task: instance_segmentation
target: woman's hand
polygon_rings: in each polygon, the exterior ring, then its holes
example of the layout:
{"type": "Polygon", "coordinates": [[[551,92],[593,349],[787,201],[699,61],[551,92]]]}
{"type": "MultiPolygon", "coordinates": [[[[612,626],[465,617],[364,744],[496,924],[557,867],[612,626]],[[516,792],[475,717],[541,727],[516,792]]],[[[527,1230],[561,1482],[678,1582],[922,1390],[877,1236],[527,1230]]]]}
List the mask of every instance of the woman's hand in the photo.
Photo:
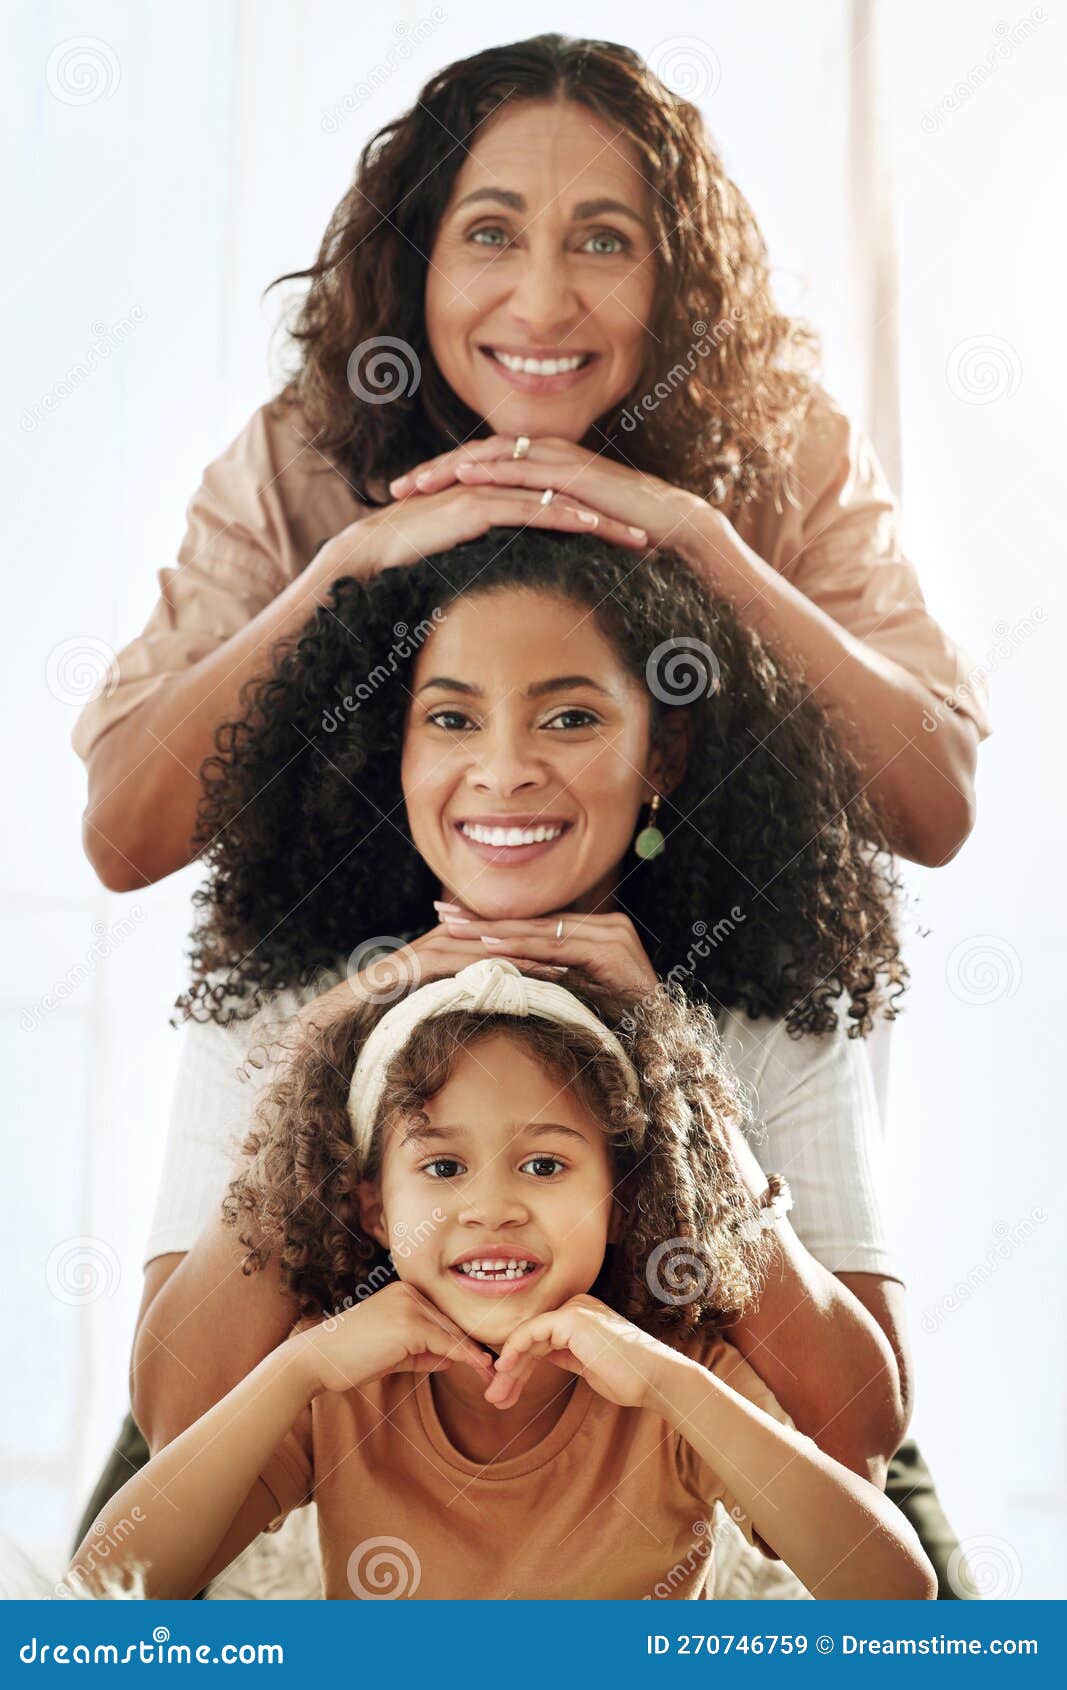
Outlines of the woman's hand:
{"type": "Polygon", "coordinates": [[[619,913],[595,914],[568,912],[516,920],[487,919],[476,915],[465,906],[435,903],[446,931],[457,940],[468,940],[479,946],[478,955],[500,955],[521,964],[525,962],[585,967],[601,983],[621,990],[642,992],[656,988],[657,976],[629,917],[619,913]],[[562,939],[555,936],[562,922],[562,939]]]}
{"type": "MultiPolygon", "coordinates": [[[[338,1015],[351,1010],[355,1001],[389,1004],[425,979],[450,975],[490,954],[475,934],[454,933],[442,923],[409,943],[375,959],[362,969],[352,973],[305,1005],[294,1018],[298,1025],[325,1027],[338,1015]]],[[[531,972],[561,975],[566,967],[554,961],[542,968],[531,962],[531,972]]]]}
{"type": "Polygon", "coordinates": [[[418,1289],[405,1281],[396,1281],[352,1307],[294,1334],[286,1341],[306,1372],[311,1396],[322,1391],[339,1392],[371,1383],[391,1373],[443,1371],[457,1362],[470,1366],[485,1385],[494,1378],[492,1357],[418,1289]]]}
{"type": "Polygon", "coordinates": [[[578,493],[555,497],[548,506],[541,503],[542,485],[465,486],[453,482],[428,497],[396,502],[350,524],[322,547],[312,564],[330,580],[347,574],[367,579],[386,569],[414,564],[430,555],[484,535],[492,526],[538,527],[573,533],[597,532],[611,543],[644,552],[649,539],[643,530],[635,532],[626,517],[617,518],[589,508],[578,493]]]}
{"type": "Polygon", "coordinates": [[[668,546],[682,556],[706,557],[708,518],[713,509],[704,500],[660,478],[618,463],[558,437],[542,437],[532,441],[528,455],[521,459],[513,458],[514,436],[496,436],[474,441],[433,458],[390,484],[399,502],[420,503],[413,495],[435,495],[452,484],[528,490],[536,496],[550,486],[561,496],[573,498],[601,516],[597,532],[614,543],[614,527],[631,525],[645,531],[648,547],[668,546]],[[699,513],[704,532],[699,534],[693,519],[699,513]]]}
{"type": "Polygon", "coordinates": [[[536,1362],[542,1358],[567,1371],[582,1375],[593,1389],[607,1400],[625,1407],[643,1408],[659,1400],[659,1381],[676,1353],[594,1297],[580,1293],[559,1308],[522,1321],[509,1336],[496,1360],[494,1379],[484,1398],[502,1410],[514,1407],[536,1362]]]}

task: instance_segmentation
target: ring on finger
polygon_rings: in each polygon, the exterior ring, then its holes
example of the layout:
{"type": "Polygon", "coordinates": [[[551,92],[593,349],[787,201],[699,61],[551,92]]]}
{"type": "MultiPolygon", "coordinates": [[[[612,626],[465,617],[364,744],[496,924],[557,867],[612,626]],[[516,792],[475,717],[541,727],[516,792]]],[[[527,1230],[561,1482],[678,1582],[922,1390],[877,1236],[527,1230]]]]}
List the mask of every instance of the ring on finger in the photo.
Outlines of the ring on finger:
{"type": "Polygon", "coordinates": [[[515,446],[512,453],[512,458],[517,460],[525,458],[529,453],[531,442],[530,437],[523,435],[519,435],[516,440],[515,446]]]}
{"type": "Polygon", "coordinates": [[[555,490],[550,487],[545,489],[541,496],[540,503],[543,506],[547,506],[552,503],[555,495],[555,490]]]}
{"type": "Polygon", "coordinates": [[[555,929],[555,937],[557,941],[562,941],[564,936],[565,928],[564,920],[561,916],[557,921],[555,929]]]}

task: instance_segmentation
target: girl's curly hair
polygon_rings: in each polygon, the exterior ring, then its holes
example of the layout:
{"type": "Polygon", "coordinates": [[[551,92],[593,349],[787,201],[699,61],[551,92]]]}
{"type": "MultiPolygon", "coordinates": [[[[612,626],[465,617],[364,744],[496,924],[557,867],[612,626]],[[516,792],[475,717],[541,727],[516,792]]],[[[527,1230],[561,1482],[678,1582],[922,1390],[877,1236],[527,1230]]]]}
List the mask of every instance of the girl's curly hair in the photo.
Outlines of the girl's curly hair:
{"type": "Polygon", "coordinates": [[[561,1083],[572,1088],[605,1132],[610,1153],[614,1198],[626,1219],[617,1244],[609,1246],[592,1294],[650,1333],[664,1337],[735,1320],[755,1297],[767,1256],[767,1233],[750,1225],[758,1213],[729,1149],[725,1128],[730,1120],[743,1127],[748,1115],[748,1094],[725,1055],[709,1008],[687,1004],[678,988],[661,988],[642,997],[605,987],[579,968],[570,969],[566,988],[615,1031],[639,1075],[640,1096],[633,1099],[614,1055],[589,1031],[538,1019],[458,1009],[421,1023],[390,1065],[370,1147],[364,1161],[353,1145],[347,1105],[351,1079],[362,1044],[390,1005],[362,1001],[321,1026],[300,1029],[257,1108],[256,1123],[244,1143],[244,1161],[223,1202],[223,1217],[247,1251],[242,1268],[250,1274],[276,1258],[284,1286],[305,1316],[328,1315],[352,1306],[399,1277],[389,1254],[361,1226],[357,1186],[380,1179],[387,1128],[393,1123],[425,1124],[424,1104],[446,1084],[458,1052],[501,1030],[518,1041],[561,1083]]]}
{"type": "Polygon", "coordinates": [[[659,977],[685,982],[689,996],[708,996],[714,1008],[742,1006],[750,1016],[785,1017],[794,1036],[836,1028],[835,999],[847,993],[849,1033],[866,1034],[879,1005],[890,1018],[908,976],[898,950],[895,866],[855,765],[816,699],[724,600],[714,597],[679,558],[665,551],[640,560],[595,536],[495,527],[481,537],[369,580],[341,579],[302,632],[276,648],[272,670],[241,693],[245,716],[216,730],[217,756],[204,762],[196,843],[211,874],[193,898],[202,916],[192,935],[193,984],[176,1005],[188,1015],[226,1022],[261,1007],[266,993],[306,985],[341,968],[361,937],[423,933],[439,884],[415,848],[406,819],[400,773],[411,673],[419,648],[452,601],[519,589],[554,595],[590,616],[649,699],[653,740],[662,734],[674,698],[690,712],[686,774],[659,811],[667,849],[653,860],[626,859],[618,892],[659,977]]]}
{"type": "Polygon", "coordinates": [[[649,183],[656,283],[643,364],[629,393],[595,423],[582,445],[697,493],[733,515],[755,488],[789,500],[788,472],[821,357],[820,337],[809,325],[780,313],[772,299],[765,242],[745,197],[729,176],[697,107],[665,87],[635,51],[624,45],[551,33],[485,50],[447,66],[428,81],[409,110],[379,130],[364,147],[351,185],[333,212],[313,265],[278,276],[270,285],[306,280],[310,284],[286,332],[299,348],[299,363],[274,401],[277,412],[299,404],[321,451],[367,504],[377,502],[376,485],[457,444],[491,434],[491,427],[456,395],[436,365],[425,327],[424,290],[430,252],[457,175],[483,124],[520,102],[570,100],[596,114],[632,147],[649,183]],[[377,389],[361,400],[349,379],[349,361],[355,349],[412,362],[386,405],[377,389]],[[666,380],[671,402],[657,407],[655,426],[635,427],[633,409],[666,380]]]}

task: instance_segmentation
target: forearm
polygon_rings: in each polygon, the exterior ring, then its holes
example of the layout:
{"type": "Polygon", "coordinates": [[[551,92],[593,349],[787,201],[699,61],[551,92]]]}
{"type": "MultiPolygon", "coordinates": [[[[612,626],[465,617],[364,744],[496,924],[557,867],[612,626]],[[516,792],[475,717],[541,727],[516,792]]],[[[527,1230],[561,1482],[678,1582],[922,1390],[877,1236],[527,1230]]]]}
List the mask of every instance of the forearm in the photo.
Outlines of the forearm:
{"type": "Polygon", "coordinates": [[[186,1598],[195,1594],[201,1576],[265,1465],[317,1388],[306,1365],[306,1352],[287,1344],[263,1361],[225,1397],[136,1473],[104,1507],[73,1558],[68,1577],[77,1588],[96,1588],[100,1541],[109,1542],[108,1569],[144,1564],[147,1597],[186,1598]]]}
{"type": "Polygon", "coordinates": [[[664,1363],[647,1406],[666,1419],[719,1477],[765,1541],[793,1571],[813,1596],[823,1599],[916,1599],[936,1596],[936,1579],[915,1535],[898,1510],[875,1487],[837,1463],[797,1431],[779,1423],[688,1357],[674,1356],[664,1363]]]}
{"type": "Polygon", "coordinates": [[[973,827],[977,731],[967,718],[939,708],[933,694],[902,666],[844,628],[749,547],[720,513],[709,508],[699,511],[687,526],[686,555],[715,591],[726,594],[744,620],[762,636],[770,648],[796,656],[806,684],[831,712],[864,777],[868,797],[879,811],[893,849],[906,858],[933,867],[951,859],[973,827]],[[928,732],[931,719],[937,722],[936,732],[928,732]]]}
{"type": "Polygon", "coordinates": [[[809,1435],[826,1454],[883,1487],[887,1465],[905,1435],[909,1418],[903,1383],[891,1344],[874,1318],[848,1289],[809,1254],[786,1222],[775,1227],[774,1253],[758,1303],[729,1331],[729,1339],[752,1365],[803,1433],[809,1435]]]}
{"type": "Polygon", "coordinates": [[[200,773],[203,762],[216,751],[214,734],[221,723],[241,716],[240,690],[250,680],[267,671],[275,644],[300,630],[326,598],[331,584],[344,570],[346,556],[329,543],[306,569],[241,630],[183,674],[173,676],[125,719],[109,729],[92,752],[89,768],[89,801],[83,817],[83,846],[99,878],[113,891],[135,890],[165,877],[190,861],[201,789],[200,773]]]}
{"type": "Polygon", "coordinates": [[[153,1452],[165,1447],[218,1401],[285,1340],[299,1314],[296,1300],[283,1285],[276,1261],[249,1276],[241,1273],[242,1247],[220,1218],[206,1228],[145,1310],[135,1336],[131,1366],[131,1395],[134,1417],[153,1452]]]}

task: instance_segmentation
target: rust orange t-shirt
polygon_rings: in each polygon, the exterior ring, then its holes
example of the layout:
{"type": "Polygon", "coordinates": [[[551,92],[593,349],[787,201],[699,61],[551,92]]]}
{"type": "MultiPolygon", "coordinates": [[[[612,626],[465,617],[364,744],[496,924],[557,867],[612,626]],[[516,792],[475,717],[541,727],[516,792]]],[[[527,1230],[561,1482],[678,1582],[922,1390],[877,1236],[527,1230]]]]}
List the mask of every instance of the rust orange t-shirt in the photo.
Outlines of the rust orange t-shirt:
{"type": "MultiPolygon", "coordinates": [[[[142,632],[120,650],[98,696],[85,704],[73,728],[72,745],[85,760],[99,738],[160,688],[239,632],[303,571],[320,545],[368,513],[338,468],[319,451],[301,410],[268,404],[260,407],[220,456],[208,465],[189,505],[177,565],[158,569],[159,597],[142,632]]],[[[773,498],[752,501],[738,514],[737,532],[754,551],[847,630],[914,674],[935,696],[974,720],[983,739],[989,732],[984,674],[938,624],[926,607],[916,569],[901,550],[897,505],[870,441],[823,389],[816,385],[804,422],[790,478],[793,502],[776,511],[773,498]]]]}
{"type": "MultiPolygon", "coordinates": [[[[727,1510],[747,1538],[769,1555],[744,1512],[690,1443],[658,1415],[611,1404],[577,1376],[559,1419],[540,1443],[523,1454],[482,1464],[469,1459],[452,1444],[436,1411],[430,1374],[395,1373],[359,1389],[316,1395],[260,1474],[280,1509],[278,1517],[315,1498],[327,1599],[691,1599],[709,1596],[713,1584],[712,1524],[717,1503],[727,1510]]],[[[777,1420],[791,1426],[792,1421],[738,1350],[708,1331],[678,1347],[777,1420]]]]}

